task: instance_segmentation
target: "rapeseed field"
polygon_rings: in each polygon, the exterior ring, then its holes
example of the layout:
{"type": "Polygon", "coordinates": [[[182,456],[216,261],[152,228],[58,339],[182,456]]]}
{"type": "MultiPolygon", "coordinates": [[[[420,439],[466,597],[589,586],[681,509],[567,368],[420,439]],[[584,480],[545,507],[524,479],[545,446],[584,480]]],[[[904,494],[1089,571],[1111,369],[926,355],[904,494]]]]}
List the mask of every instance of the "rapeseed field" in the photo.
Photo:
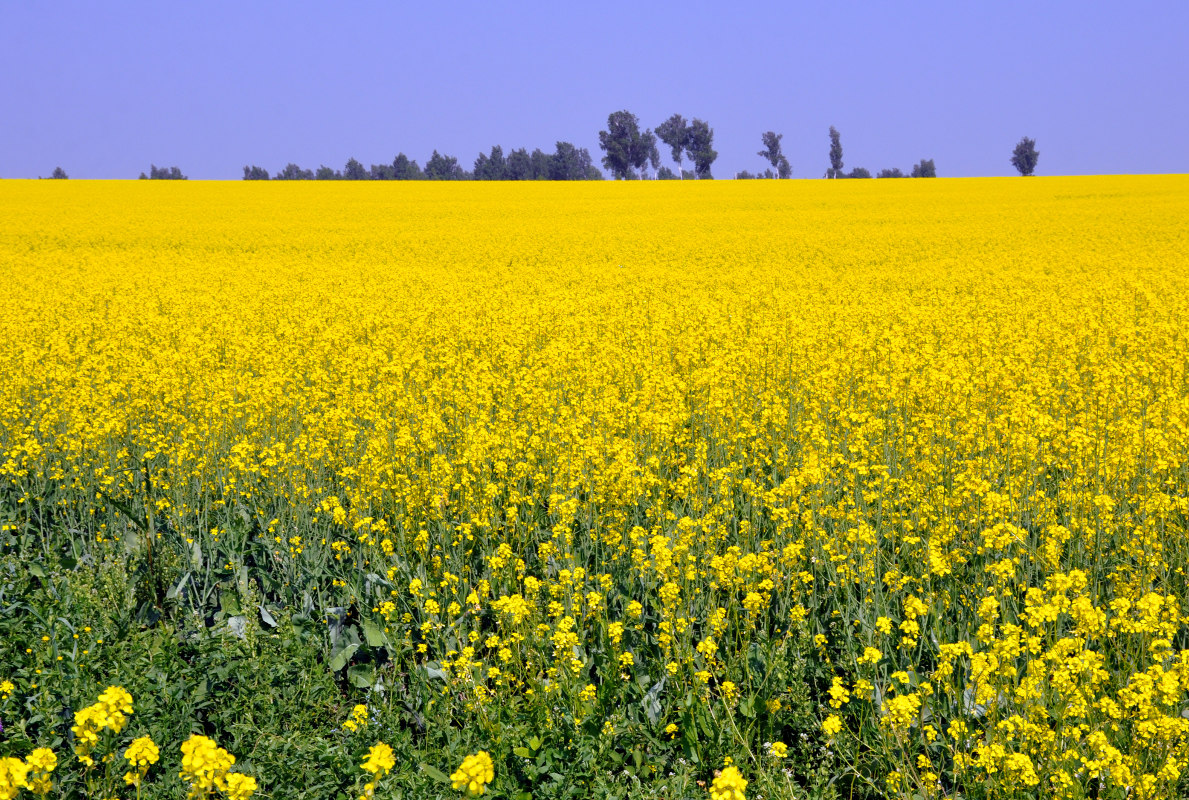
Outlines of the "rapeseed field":
{"type": "Polygon", "coordinates": [[[1189,176],[1011,179],[480,184],[0,181],[0,797],[488,797],[507,798],[1173,798],[1189,788],[1189,176]]]}

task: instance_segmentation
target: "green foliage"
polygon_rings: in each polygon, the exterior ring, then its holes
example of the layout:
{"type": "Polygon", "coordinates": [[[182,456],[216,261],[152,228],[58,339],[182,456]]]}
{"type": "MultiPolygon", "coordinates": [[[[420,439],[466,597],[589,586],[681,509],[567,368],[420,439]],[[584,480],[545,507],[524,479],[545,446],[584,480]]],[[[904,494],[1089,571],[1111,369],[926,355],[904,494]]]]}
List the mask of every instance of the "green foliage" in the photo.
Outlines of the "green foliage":
{"type": "Polygon", "coordinates": [[[659,156],[656,145],[656,137],[650,129],[640,132],[638,119],[628,111],[618,111],[608,115],[608,129],[599,132],[600,148],[605,152],[602,161],[615,179],[630,179],[651,162],[655,169],[659,164],[659,156]]]}
{"type": "Polygon", "coordinates": [[[932,159],[923,159],[912,167],[911,177],[916,178],[933,178],[937,177],[935,165],[932,159]]]}
{"type": "Polygon", "coordinates": [[[830,166],[827,173],[828,177],[832,178],[843,177],[843,151],[840,140],[840,133],[834,126],[830,126],[829,131],[830,146],[829,153],[830,166]]]}
{"type": "Polygon", "coordinates": [[[1021,176],[1029,176],[1033,174],[1038,160],[1039,154],[1035,147],[1035,141],[1025,135],[1017,144],[1013,150],[1011,162],[1021,176]]]}

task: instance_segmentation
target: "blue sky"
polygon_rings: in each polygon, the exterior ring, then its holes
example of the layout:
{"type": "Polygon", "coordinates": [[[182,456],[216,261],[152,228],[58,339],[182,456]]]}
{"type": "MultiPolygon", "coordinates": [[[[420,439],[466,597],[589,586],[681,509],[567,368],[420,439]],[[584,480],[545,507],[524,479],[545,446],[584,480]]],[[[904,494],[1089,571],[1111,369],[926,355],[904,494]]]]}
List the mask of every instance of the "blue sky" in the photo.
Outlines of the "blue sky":
{"type": "Polygon", "coordinates": [[[35,178],[60,165],[74,178],[132,178],[151,164],[180,166],[191,178],[237,178],[245,164],[341,167],[350,156],[366,164],[390,162],[399,150],[423,164],[434,149],[456,156],[467,167],[493,144],[550,150],[559,138],[587,148],[599,160],[597,133],[612,110],[629,109],[651,128],[673,113],[705,119],[714,127],[718,178],[766,165],[757,155],[763,130],[779,131],[796,177],[821,177],[828,163],[828,127],[841,130],[846,168],[908,167],[921,158],[933,158],[941,176],[1008,175],[1010,149],[1023,134],[1037,139],[1040,174],[1189,172],[1189,2],[985,2],[639,3],[484,3],[44,2],[0,0],[0,178],[35,178]]]}

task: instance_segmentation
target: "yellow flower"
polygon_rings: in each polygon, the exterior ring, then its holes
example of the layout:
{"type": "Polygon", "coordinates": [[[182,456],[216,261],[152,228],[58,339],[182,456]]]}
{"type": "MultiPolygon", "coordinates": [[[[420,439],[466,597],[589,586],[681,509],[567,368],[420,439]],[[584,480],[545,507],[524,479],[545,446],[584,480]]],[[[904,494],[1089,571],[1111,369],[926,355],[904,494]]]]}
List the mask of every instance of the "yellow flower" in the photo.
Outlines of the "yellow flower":
{"type": "Polygon", "coordinates": [[[469,755],[465,758],[457,771],[450,776],[454,790],[464,789],[471,795],[480,795],[484,793],[486,785],[492,782],[494,778],[494,768],[489,754],[485,751],[481,751],[473,755],[469,755]]]}
{"type": "Polygon", "coordinates": [[[787,756],[788,750],[788,746],[782,742],[775,742],[771,744],[769,751],[774,758],[781,759],[787,756]]]}
{"type": "Polygon", "coordinates": [[[246,800],[258,789],[256,778],[238,773],[227,775],[225,793],[228,800],[246,800]]]}
{"type": "Polygon", "coordinates": [[[349,719],[344,722],[343,727],[350,732],[355,732],[368,725],[369,713],[367,707],[361,704],[356,704],[352,710],[349,719]]]}
{"type": "Polygon", "coordinates": [[[361,765],[362,769],[380,778],[387,774],[393,767],[395,763],[394,753],[390,746],[382,742],[379,742],[369,749],[368,756],[361,765]]]}
{"type": "Polygon", "coordinates": [[[838,733],[842,728],[842,724],[840,718],[836,715],[830,714],[822,724],[822,729],[827,735],[832,737],[838,733]]]}
{"type": "Polygon", "coordinates": [[[737,767],[733,766],[726,766],[713,781],[710,790],[711,800],[745,800],[744,792],[749,782],[743,778],[737,767]]]}
{"type": "Polygon", "coordinates": [[[29,769],[23,761],[17,758],[9,757],[0,758],[0,800],[14,800],[23,788],[27,787],[27,777],[29,769]]]}
{"type": "Polygon", "coordinates": [[[134,740],[125,751],[124,756],[132,768],[123,777],[125,783],[132,786],[139,787],[150,766],[159,760],[159,749],[149,736],[143,736],[134,740]]]}

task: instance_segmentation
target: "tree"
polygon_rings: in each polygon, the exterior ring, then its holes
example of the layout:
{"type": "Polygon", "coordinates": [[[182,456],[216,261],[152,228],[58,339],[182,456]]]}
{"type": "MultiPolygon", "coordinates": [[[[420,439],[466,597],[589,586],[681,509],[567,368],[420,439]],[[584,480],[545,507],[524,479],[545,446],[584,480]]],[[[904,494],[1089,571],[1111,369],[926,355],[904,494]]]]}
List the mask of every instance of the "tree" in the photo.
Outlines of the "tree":
{"type": "Polygon", "coordinates": [[[700,179],[712,179],[711,166],[718,154],[712,147],[713,137],[713,131],[705,121],[696,118],[690,123],[686,146],[686,150],[694,164],[696,176],[700,179]]]}
{"type": "Polygon", "coordinates": [[[773,131],[768,131],[761,135],[765,149],[756,153],[767,159],[776,170],[779,178],[784,179],[791,177],[792,169],[787,159],[781,152],[781,144],[782,134],[778,134],[773,131]]]}
{"type": "Polygon", "coordinates": [[[462,180],[468,177],[464,170],[458,163],[457,158],[440,154],[435,149],[424,170],[424,175],[426,180],[462,180]]]}
{"type": "Polygon", "coordinates": [[[294,163],[290,162],[280,171],[274,176],[274,180],[314,180],[314,172],[308,169],[304,170],[294,163]]]}
{"type": "Polygon", "coordinates": [[[675,114],[656,128],[656,134],[662,142],[670,148],[672,157],[680,173],[682,162],[682,155],[688,141],[689,131],[685,119],[679,114],[675,114]]]}
{"type": "Polygon", "coordinates": [[[1021,176],[1031,176],[1035,169],[1039,154],[1035,147],[1035,140],[1025,136],[1015,146],[1011,160],[1012,165],[1017,169],[1021,176]]]}
{"type": "Polygon", "coordinates": [[[411,161],[402,152],[395,157],[392,165],[393,177],[394,180],[420,180],[424,178],[422,171],[415,160],[411,161]]]}
{"type": "Polygon", "coordinates": [[[51,179],[69,179],[67,174],[60,166],[56,166],[51,176],[51,179]]]}
{"type": "Polygon", "coordinates": [[[532,180],[549,180],[550,156],[539,148],[534,148],[530,156],[530,175],[532,180]]]}
{"type": "Polygon", "coordinates": [[[507,180],[532,180],[532,161],[528,151],[524,148],[520,148],[511,152],[508,156],[505,174],[507,180]]]}
{"type": "Polygon", "coordinates": [[[892,168],[890,169],[883,169],[877,174],[876,178],[901,178],[906,177],[899,168],[892,168]]]}
{"type": "Polygon", "coordinates": [[[345,180],[367,180],[371,177],[368,172],[359,161],[354,158],[350,158],[346,164],[341,177],[345,180]]]}
{"type": "Polygon", "coordinates": [[[254,165],[250,167],[248,166],[243,166],[243,180],[270,180],[269,172],[265,169],[254,165]]]}
{"type": "Polygon", "coordinates": [[[320,180],[341,180],[343,177],[341,173],[325,165],[321,165],[315,173],[315,179],[320,180]]]}
{"type": "Polygon", "coordinates": [[[392,166],[388,164],[372,164],[368,170],[368,179],[373,180],[394,180],[394,174],[392,166]]]}
{"type": "Polygon", "coordinates": [[[480,153],[473,165],[473,176],[475,180],[506,180],[505,176],[507,165],[501,146],[495,145],[491,149],[490,155],[480,153]]]}
{"type": "MultiPolygon", "coordinates": [[[[151,164],[150,174],[146,178],[156,180],[186,180],[188,179],[180,170],[176,165],[168,168],[162,167],[157,167],[151,164]]],[[[146,177],[143,172],[140,174],[142,179],[146,177]]]]}
{"type": "Polygon", "coordinates": [[[920,177],[927,178],[936,178],[936,171],[934,163],[932,159],[923,159],[912,167],[911,177],[916,178],[920,177]]]}
{"type": "Polygon", "coordinates": [[[680,176],[667,166],[663,166],[658,170],[657,177],[658,180],[677,180],[680,176]]]}
{"type": "Polygon", "coordinates": [[[831,166],[827,172],[828,177],[832,178],[843,177],[843,152],[840,140],[840,134],[834,126],[830,126],[829,131],[830,144],[829,157],[831,166]]]}
{"type": "Polygon", "coordinates": [[[549,180],[588,180],[593,166],[592,159],[588,151],[584,148],[576,148],[572,143],[560,141],[555,144],[555,153],[550,157],[549,170],[549,180]]]}
{"type": "Polygon", "coordinates": [[[869,170],[863,167],[857,167],[844,177],[851,178],[871,178],[872,176],[869,170]]]}
{"type": "Polygon", "coordinates": [[[644,169],[656,147],[656,138],[650,129],[641,134],[637,117],[625,110],[611,113],[608,118],[608,130],[599,132],[600,148],[605,152],[602,162],[616,179],[628,179],[636,176],[633,172],[644,169]]]}

